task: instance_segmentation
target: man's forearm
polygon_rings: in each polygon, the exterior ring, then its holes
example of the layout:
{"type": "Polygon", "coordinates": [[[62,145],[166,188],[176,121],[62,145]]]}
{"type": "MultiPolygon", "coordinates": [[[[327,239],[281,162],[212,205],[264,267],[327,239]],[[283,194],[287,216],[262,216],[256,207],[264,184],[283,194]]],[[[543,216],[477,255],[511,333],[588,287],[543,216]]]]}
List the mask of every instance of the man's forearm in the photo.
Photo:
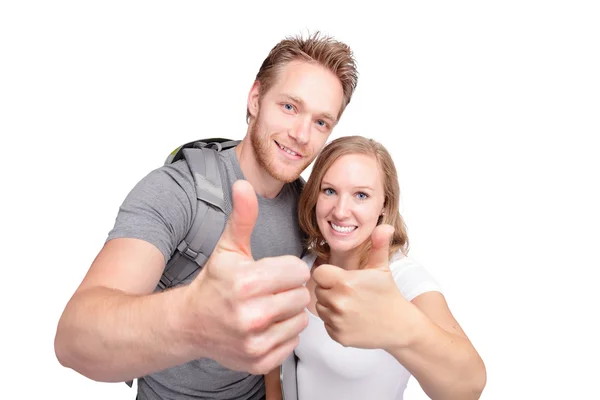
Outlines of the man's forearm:
{"type": "Polygon", "coordinates": [[[58,326],[55,342],[56,355],[62,365],[71,368],[93,380],[111,382],[126,381],[201,357],[197,350],[177,327],[180,326],[180,310],[184,309],[184,291],[177,289],[150,295],[130,295],[119,291],[106,288],[91,288],[75,295],[67,306],[58,326]]]}
{"type": "Polygon", "coordinates": [[[482,360],[466,338],[446,331],[431,321],[415,307],[414,322],[414,337],[409,341],[388,350],[417,380],[429,397],[435,400],[442,400],[459,399],[463,400],[479,398],[486,382],[485,368],[482,360]]]}

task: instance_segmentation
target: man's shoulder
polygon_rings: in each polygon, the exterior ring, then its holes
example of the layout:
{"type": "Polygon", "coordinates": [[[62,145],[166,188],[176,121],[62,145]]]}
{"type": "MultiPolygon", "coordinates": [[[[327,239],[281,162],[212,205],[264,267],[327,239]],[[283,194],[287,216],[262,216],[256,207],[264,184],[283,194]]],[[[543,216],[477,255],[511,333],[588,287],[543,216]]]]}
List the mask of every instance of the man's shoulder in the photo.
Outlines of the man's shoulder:
{"type": "Polygon", "coordinates": [[[192,224],[193,218],[197,207],[194,181],[185,161],[178,161],[171,164],[163,165],[152,170],[143,177],[129,192],[120,206],[114,224],[107,237],[106,241],[116,238],[134,238],[144,240],[152,244],[159,249],[167,261],[181,239],[185,236],[192,224]]]}
{"type": "Polygon", "coordinates": [[[150,171],[147,175],[138,182],[137,189],[150,194],[157,192],[158,198],[164,197],[168,199],[171,196],[184,194],[188,197],[195,197],[195,187],[193,175],[185,159],[176,161],[176,162],[159,166],[150,171]]]}
{"type": "Polygon", "coordinates": [[[193,177],[190,168],[185,160],[179,160],[173,163],[160,165],[152,169],[143,176],[137,183],[133,189],[133,191],[141,189],[143,190],[150,191],[157,190],[163,192],[174,185],[178,186],[186,191],[193,187],[193,177]]]}

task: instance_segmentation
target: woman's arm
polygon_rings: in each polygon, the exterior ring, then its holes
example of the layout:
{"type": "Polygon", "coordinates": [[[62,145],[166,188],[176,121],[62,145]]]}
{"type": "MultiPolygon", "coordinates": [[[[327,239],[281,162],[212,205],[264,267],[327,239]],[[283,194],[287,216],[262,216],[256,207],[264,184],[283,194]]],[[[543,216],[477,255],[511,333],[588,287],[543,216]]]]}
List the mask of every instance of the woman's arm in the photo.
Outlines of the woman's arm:
{"type": "MultiPolygon", "coordinates": [[[[401,292],[389,266],[389,244],[390,230],[383,224],[373,230],[371,247],[367,264],[362,270],[347,270],[328,264],[322,264],[311,274],[315,284],[316,310],[323,321],[330,337],[342,345],[368,349],[383,349],[392,355],[416,378],[423,389],[433,400],[467,399],[479,399],[486,382],[485,367],[481,358],[450,312],[443,295],[439,292],[427,291],[408,301],[401,292]]],[[[411,276],[398,277],[398,281],[411,282],[405,289],[418,287],[417,282],[427,282],[427,277],[412,270],[411,276]]]]}
{"type": "Polygon", "coordinates": [[[268,374],[264,375],[265,386],[266,392],[266,400],[282,400],[282,394],[280,378],[280,367],[276,367],[271,371],[268,374]]]}
{"type": "Polygon", "coordinates": [[[486,370],[483,361],[451,313],[443,295],[438,292],[427,292],[418,296],[410,302],[399,300],[399,305],[391,310],[395,312],[395,319],[398,323],[393,331],[395,340],[385,349],[392,355],[415,377],[424,391],[434,400],[467,399],[479,399],[486,383],[486,370]]]}

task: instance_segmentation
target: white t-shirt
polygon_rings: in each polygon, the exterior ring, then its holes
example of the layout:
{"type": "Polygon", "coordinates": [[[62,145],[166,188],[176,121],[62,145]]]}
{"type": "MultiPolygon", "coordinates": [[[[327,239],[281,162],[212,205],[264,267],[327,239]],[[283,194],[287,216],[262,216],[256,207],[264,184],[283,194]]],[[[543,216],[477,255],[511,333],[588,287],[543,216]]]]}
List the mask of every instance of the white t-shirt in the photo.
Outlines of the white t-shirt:
{"type": "MultiPolygon", "coordinates": [[[[391,355],[382,349],[361,349],[343,346],[331,339],[324,326],[324,322],[316,315],[307,310],[309,317],[309,325],[300,335],[300,341],[295,353],[298,358],[297,371],[298,399],[303,400],[401,400],[411,374],[391,355]]],[[[439,286],[423,267],[413,260],[399,252],[391,259],[390,268],[395,281],[401,293],[409,301],[426,291],[441,291],[439,286]]],[[[312,253],[302,258],[311,269],[316,257],[312,253]]]]}

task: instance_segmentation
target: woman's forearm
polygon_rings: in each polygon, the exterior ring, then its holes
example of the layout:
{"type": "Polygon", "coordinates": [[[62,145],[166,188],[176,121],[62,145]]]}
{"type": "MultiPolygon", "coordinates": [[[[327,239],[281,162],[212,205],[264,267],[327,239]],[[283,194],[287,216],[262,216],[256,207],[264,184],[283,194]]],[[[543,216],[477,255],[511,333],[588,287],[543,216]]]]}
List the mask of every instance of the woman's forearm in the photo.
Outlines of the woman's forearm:
{"type": "Polygon", "coordinates": [[[484,364],[480,356],[467,338],[444,330],[413,306],[411,319],[413,328],[409,339],[404,338],[388,350],[417,380],[428,396],[434,400],[459,400],[479,399],[486,382],[486,373],[484,364]]]}
{"type": "Polygon", "coordinates": [[[270,372],[264,376],[266,393],[266,400],[282,400],[282,391],[280,379],[280,367],[276,367],[270,372]]]}

